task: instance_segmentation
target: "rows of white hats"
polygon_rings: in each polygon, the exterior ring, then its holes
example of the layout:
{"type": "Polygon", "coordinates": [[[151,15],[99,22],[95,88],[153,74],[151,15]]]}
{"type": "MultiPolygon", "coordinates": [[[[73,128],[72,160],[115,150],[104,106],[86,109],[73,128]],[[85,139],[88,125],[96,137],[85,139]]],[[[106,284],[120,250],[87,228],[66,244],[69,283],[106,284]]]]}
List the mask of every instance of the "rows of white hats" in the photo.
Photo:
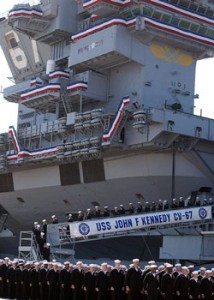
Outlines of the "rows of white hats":
{"type": "MultiPolygon", "coordinates": [[[[109,264],[106,262],[104,262],[100,264],[90,263],[92,264],[86,264],[81,261],[78,261],[74,264],[68,261],[66,261],[63,263],[57,262],[54,258],[53,260],[49,262],[45,260],[43,261],[37,262],[29,261],[25,261],[22,259],[18,259],[10,260],[9,256],[4,258],[5,259],[0,259],[0,263],[7,263],[16,265],[31,266],[33,267],[36,266],[44,267],[42,266],[54,267],[60,270],[60,269],[64,268],[65,265],[69,266],[71,269],[79,268],[80,267],[86,270],[89,268],[94,268],[97,270],[101,270],[99,269],[106,268],[109,272],[113,269],[115,265],[119,265],[122,270],[126,271],[129,269],[127,268],[135,267],[140,264],[140,260],[136,258],[132,260],[132,262],[129,266],[123,265],[119,259],[114,260],[114,266],[109,264]]],[[[172,268],[174,268],[174,270],[181,271],[186,270],[184,271],[191,272],[192,275],[199,274],[203,275],[210,274],[208,275],[214,274],[214,268],[208,269],[204,267],[200,267],[197,271],[194,265],[184,266],[183,266],[179,263],[175,264],[174,266],[171,264],[167,262],[161,265],[157,266],[157,265],[154,260],[148,261],[148,264],[143,267],[141,271],[145,271],[149,269],[156,269],[156,272],[160,272],[165,269],[172,268]]]]}

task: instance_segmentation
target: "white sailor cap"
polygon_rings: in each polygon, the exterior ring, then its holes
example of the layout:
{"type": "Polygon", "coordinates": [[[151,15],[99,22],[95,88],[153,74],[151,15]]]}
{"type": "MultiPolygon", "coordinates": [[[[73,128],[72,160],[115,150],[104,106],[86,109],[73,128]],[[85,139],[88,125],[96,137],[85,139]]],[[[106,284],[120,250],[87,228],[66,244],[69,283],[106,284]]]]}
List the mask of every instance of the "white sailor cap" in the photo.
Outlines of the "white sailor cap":
{"type": "Polygon", "coordinates": [[[38,223],[39,222],[34,222],[34,225],[37,225],[38,223]]]}
{"type": "Polygon", "coordinates": [[[175,267],[181,267],[181,265],[182,264],[179,263],[175,264],[175,267]]]}
{"type": "Polygon", "coordinates": [[[17,260],[14,260],[10,263],[15,264],[19,263],[18,262],[17,260]]]}
{"type": "Polygon", "coordinates": [[[83,211],[78,211],[78,214],[81,214],[82,212],[83,211]]]}
{"type": "Polygon", "coordinates": [[[207,274],[211,274],[213,272],[210,270],[206,270],[205,274],[206,273],[207,274]]]}
{"type": "MultiPolygon", "coordinates": [[[[160,265],[159,267],[158,265],[158,270],[162,270],[166,267],[164,265],[160,265]]],[[[151,267],[152,267],[152,266],[151,265],[151,267]]]]}
{"type": "Polygon", "coordinates": [[[70,212],[68,216],[71,217],[72,215],[70,212]]]}
{"type": "Polygon", "coordinates": [[[42,263],[44,264],[42,265],[47,265],[48,263],[47,259],[46,261],[45,259],[42,263]]]}
{"type": "Polygon", "coordinates": [[[188,270],[188,267],[184,266],[182,266],[182,270],[188,270]]]}
{"type": "Polygon", "coordinates": [[[34,265],[35,266],[39,266],[41,264],[39,262],[35,262],[34,265]]]}
{"type": "Polygon", "coordinates": [[[54,266],[57,266],[58,265],[57,262],[52,262],[53,267],[54,266]]]}
{"type": "Polygon", "coordinates": [[[89,266],[90,268],[95,267],[97,266],[94,264],[89,264],[89,266]]]}
{"type": "Polygon", "coordinates": [[[46,243],[46,246],[50,247],[50,243],[46,243]]]}
{"type": "Polygon", "coordinates": [[[25,263],[25,266],[31,265],[31,261],[30,263],[29,261],[25,263]]]}
{"type": "Polygon", "coordinates": [[[4,260],[9,260],[9,257],[5,257],[4,260]]]}
{"type": "Polygon", "coordinates": [[[165,268],[173,268],[173,265],[168,263],[164,265],[167,267],[165,268]]]}
{"type": "Polygon", "coordinates": [[[64,262],[64,265],[70,265],[70,263],[71,262],[68,261],[64,262]]]}
{"type": "Polygon", "coordinates": [[[150,265],[150,269],[157,268],[157,265],[153,264],[154,265],[150,265]]]}
{"type": "Polygon", "coordinates": [[[51,218],[53,219],[57,216],[54,215],[53,214],[51,218]]]}
{"type": "Polygon", "coordinates": [[[193,271],[192,273],[193,275],[197,275],[198,273],[198,271],[193,271]]]}
{"type": "Polygon", "coordinates": [[[214,273],[214,268],[212,268],[211,269],[214,273]]]}
{"type": "Polygon", "coordinates": [[[91,211],[90,207],[89,209],[88,207],[87,211],[91,211]]]}
{"type": "Polygon", "coordinates": [[[132,260],[133,263],[138,262],[139,262],[139,259],[136,258],[132,260]]]}
{"type": "Polygon", "coordinates": [[[148,262],[149,265],[154,265],[155,263],[155,261],[153,260],[149,261],[148,262]]]}
{"type": "Polygon", "coordinates": [[[0,259],[0,262],[3,262],[3,259],[0,259]]]}
{"type": "Polygon", "coordinates": [[[206,271],[206,268],[205,267],[201,267],[200,270],[202,271],[206,271]]]}
{"type": "Polygon", "coordinates": [[[101,264],[101,266],[105,266],[109,265],[105,262],[101,264]]]}
{"type": "Polygon", "coordinates": [[[42,222],[45,223],[46,221],[46,219],[43,219],[42,222]]]}
{"type": "Polygon", "coordinates": [[[116,264],[120,264],[122,262],[118,259],[116,260],[114,260],[115,265],[116,264]]]}
{"type": "Polygon", "coordinates": [[[40,235],[44,236],[46,234],[43,232],[41,232],[40,235]]]}
{"type": "Polygon", "coordinates": [[[83,264],[82,261],[79,261],[75,264],[78,265],[82,265],[83,264]]]}
{"type": "Polygon", "coordinates": [[[189,265],[188,268],[192,269],[193,267],[194,269],[194,265],[189,265]]]}
{"type": "Polygon", "coordinates": [[[56,259],[52,259],[52,262],[56,262],[56,259]]]}
{"type": "Polygon", "coordinates": [[[109,208],[107,207],[109,206],[104,206],[105,209],[109,208]]]}

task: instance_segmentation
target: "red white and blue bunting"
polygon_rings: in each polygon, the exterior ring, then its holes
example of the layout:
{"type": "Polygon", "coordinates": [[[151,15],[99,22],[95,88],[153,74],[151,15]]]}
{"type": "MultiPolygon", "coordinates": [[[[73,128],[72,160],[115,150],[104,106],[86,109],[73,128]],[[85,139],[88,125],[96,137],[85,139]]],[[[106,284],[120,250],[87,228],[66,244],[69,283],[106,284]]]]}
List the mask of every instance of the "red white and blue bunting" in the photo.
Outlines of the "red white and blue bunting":
{"type": "Polygon", "coordinates": [[[20,147],[17,136],[16,131],[13,126],[10,126],[9,129],[9,133],[13,142],[14,145],[17,152],[20,152],[21,147],[20,147]]]}
{"type": "Polygon", "coordinates": [[[12,161],[16,161],[19,159],[31,158],[36,158],[48,156],[56,154],[59,151],[57,147],[52,147],[34,150],[30,150],[22,149],[18,140],[17,136],[16,131],[12,125],[9,129],[9,133],[11,137],[14,144],[15,148],[17,152],[16,154],[11,154],[7,155],[7,159],[9,162],[12,161]]]}
{"type": "Polygon", "coordinates": [[[101,23],[90,28],[86,30],[84,30],[75,34],[71,37],[72,41],[75,41],[83,38],[87,36],[97,32],[115,25],[120,25],[126,27],[130,27],[136,24],[136,19],[129,20],[127,21],[121,18],[115,18],[110,20],[102,22],[101,23]]]}
{"type": "Polygon", "coordinates": [[[65,71],[63,71],[57,70],[59,71],[54,71],[49,73],[49,79],[62,78],[69,79],[70,75],[70,73],[65,71]]]}
{"type": "Polygon", "coordinates": [[[28,18],[35,17],[43,17],[43,13],[42,10],[39,10],[34,8],[30,9],[26,8],[18,8],[16,9],[10,10],[8,16],[9,18],[24,17],[30,17],[28,18]]]}
{"type": "Polygon", "coordinates": [[[119,125],[123,116],[123,112],[126,106],[128,106],[130,103],[130,98],[128,97],[124,97],[121,101],[119,105],[115,116],[113,122],[111,126],[108,130],[109,131],[104,132],[103,137],[103,141],[105,142],[111,138],[113,136],[119,125]]]}
{"type": "Polygon", "coordinates": [[[30,83],[31,87],[34,87],[42,84],[42,82],[36,78],[32,78],[30,83]]]}
{"type": "Polygon", "coordinates": [[[214,19],[207,17],[201,15],[187,10],[188,9],[183,9],[177,6],[162,0],[144,0],[144,2],[146,2],[150,4],[152,4],[159,7],[166,9],[175,13],[181,14],[181,15],[192,18],[199,21],[204,22],[209,24],[214,25],[214,19]]]}
{"type": "MultiPolygon", "coordinates": [[[[180,36],[180,37],[190,39],[195,41],[201,43],[211,46],[214,46],[214,40],[210,38],[194,33],[188,30],[180,29],[171,25],[165,24],[159,21],[146,17],[143,17],[144,21],[146,25],[151,26],[170,33],[180,36]]],[[[101,23],[86,30],[77,33],[72,36],[72,41],[75,41],[83,38],[92,34],[115,25],[120,25],[128,28],[129,27],[134,26],[136,23],[136,18],[127,21],[123,19],[117,18],[115,18],[108,21],[105,21],[101,23]]]]}
{"type": "Polygon", "coordinates": [[[61,87],[61,85],[59,84],[49,83],[49,84],[41,86],[35,88],[25,92],[21,94],[21,101],[27,100],[29,98],[40,95],[45,93],[56,92],[60,91],[61,87]]]}
{"type": "Polygon", "coordinates": [[[83,90],[83,91],[87,89],[88,89],[88,84],[87,82],[79,81],[81,82],[77,82],[68,86],[67,89],[67,91],[72,92],[79,90],[83,90]]]}
{"type": "Polygon", "coordinates": [[[127,6],[131,4],[131,1],[129,0],[85,0],[83,3],[83,8],[86,9],[92,6],[97,4],[104,3],[112,4],[117,6],[121,6],[122,7],[127,6]]]}

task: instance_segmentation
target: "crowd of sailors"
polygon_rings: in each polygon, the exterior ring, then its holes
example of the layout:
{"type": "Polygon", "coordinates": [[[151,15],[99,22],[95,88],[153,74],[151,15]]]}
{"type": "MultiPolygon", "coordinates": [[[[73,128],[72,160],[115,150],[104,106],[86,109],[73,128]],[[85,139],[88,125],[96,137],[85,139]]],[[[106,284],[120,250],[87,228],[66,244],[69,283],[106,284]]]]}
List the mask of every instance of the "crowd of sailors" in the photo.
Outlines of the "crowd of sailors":
{"type": "Polygon", "coordinates": [[[173,300],[202,299],[209,300],[214,299],[214,269],[208,270],[203,266],[197,271],[193,265],[187,267],[180,264],[172,265],[168,263],[158,266],[153,261],[149,261],[147,265],[141,268],[139,259],[133,259],[132,264],[128,267],[122,264],[120,260],[114,260],[114,266],[109,265],[105,262],[100,265],[92,264],[87,265],[80,261],[74,265],[67,261],[62,264],[55,261],[29,262],[31,261],[15,260],[11,261],[7,256],[4,260],[0,260],[0,297],[5,299],[32,300],[136,300],[160,300],[158,299],[173,300]]]}
{"type": "MultiPolygon", "coordinates": [[[[118,216],[136,214],[154,212],[159,211],[163,211],[171,209],[181,209],[185,207],[204,206],[209,205],[213,205],[214,203],[212,198],[207,199],[203,199],[203,201],[198,197],[193,201],[190,199],[184,200],[182,196],[177,200],[173,199],[171,205],[168,200],[160,200],[156,203],[157,202],[147,202],[139,201],[135,204],[130,202],[127,208],[122,204],[111,209],[106,205],[102,210],[99,206],[95,206],[94,209],[89,208],[84,211],[79,211],[76,213],[67,213],[67,218],[61,222],[70,222],[88,220],[95,218],[102,218],[118,216]]],[[[56,215],[53,215],[50,223],[56,224],[60,222],[59,221],[56,215]]],[[[44,219],[42,226],[48,222],[44,219]]]]}

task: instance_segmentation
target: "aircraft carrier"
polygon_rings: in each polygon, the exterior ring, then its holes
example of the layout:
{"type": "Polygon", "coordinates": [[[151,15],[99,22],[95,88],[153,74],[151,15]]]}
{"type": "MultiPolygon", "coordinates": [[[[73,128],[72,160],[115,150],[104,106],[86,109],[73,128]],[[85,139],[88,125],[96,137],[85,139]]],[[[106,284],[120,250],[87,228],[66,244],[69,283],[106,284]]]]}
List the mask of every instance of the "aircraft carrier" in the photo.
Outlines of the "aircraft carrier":
{"type": "MultiPolygon", "coordinates": [[[[4,90],[4,97],[7,101],[18,104],[18,124],[0,135],[0,200],[2,216],[1,236],[18,236],[20,230],[30,230],[34,221],[40,221],[45,218],[51,221],[50,215],[55,214],[62,223],[66,220],[65,212],[92,209],[96,206],[112,208],[121,204],[127,207],[130,202],[168,200],[181,197],[189,198],[193,204],[197,197],[211,197],[214,180],[214,120],[194,115],[195,85],[195,70],[197,61],[214,56],[214,3],[210,0],[73,0],[41,0],[18,4],[11,8],[6,17],[0,20],[0,43],[12,73],[14,84],[4,90]]],[[[6,238],[9,246],[5,248],[5,239],[1,239],[1,252],[14,252],[16,237],[6,238]]],[[[158,237],[159,247],[162,240],[158,237]]],[[[108,249],[109,242],[104,248],[108,249]]]]}

